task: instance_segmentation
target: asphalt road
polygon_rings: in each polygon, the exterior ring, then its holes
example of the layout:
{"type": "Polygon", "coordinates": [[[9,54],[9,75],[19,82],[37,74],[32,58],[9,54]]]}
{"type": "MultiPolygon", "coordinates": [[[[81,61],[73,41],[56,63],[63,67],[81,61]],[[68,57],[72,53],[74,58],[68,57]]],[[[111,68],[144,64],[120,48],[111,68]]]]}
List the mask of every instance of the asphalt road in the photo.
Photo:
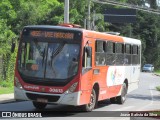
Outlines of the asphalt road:
{"type": "MultiPolygon", "coordinates": [[[[71,106],[57,105],[48,105],[45,110],[46,111],[43,117],[47,117],[47,119],[51,119],[54,113],[54,117],[60,117],[58,116],[65,117],[75,117],[84,116],[88,117],[88,116],[92,117],[97,116],[99,115],[95,115],[100,113],[99,117],[100,116],[108,116],[107,113],[109,113],[109,116],[112,117],[117,114],[114,112],[118,112],[116,113],[121,114],[120,112],[133,111],[145,111],[160,110],[160,92],[159,92],[154,88],[159,85],[160,85],[160,77],[156,76],[151,73],[141,73],[139,85],[139,88],[135,90],[127,95],[127,99],[125,103],[123,105],[113,104],[110,103],[109,100],[104,101],[99,103],[97,108],[92,112],[87,113],[83,113],[79,112],[80,108],[75,107],[71,106]],[[55,112],[56,111],[63,111],[61,112],[55,112]],[[69,111],[67,112],[62,112],[64,111],[69,111]],[[72,114],[73,111],[77,111],[73,113],[72,114]]],[[[17,111],[22,112],[20,111],[38,112],[33,106],[31,102],[27,101],[22,101],[24,102],[17,102],[4,104],[0,104],[0,111],[17,111]]],[[[61,118],[56,118],[59,119],[61,118]]],[[[100,119],[95,119],[98,120],[100,119]]]]}
{"type": "Polygon", "coordinates": [[[160,77],[153,75],[155,74],[149,73],[141,73],[139,85],[139,88],[135,90],[127,95],[127,99],[123,105],[111,104],[105,105],[103,107],[103,104],[101,105],[102,107],[98,109],[95,110],[97,111],[130,111],[147,111],[156,110],[160,110],[160,92],[156,90],[156,86],[160,85],[160,77]]]}

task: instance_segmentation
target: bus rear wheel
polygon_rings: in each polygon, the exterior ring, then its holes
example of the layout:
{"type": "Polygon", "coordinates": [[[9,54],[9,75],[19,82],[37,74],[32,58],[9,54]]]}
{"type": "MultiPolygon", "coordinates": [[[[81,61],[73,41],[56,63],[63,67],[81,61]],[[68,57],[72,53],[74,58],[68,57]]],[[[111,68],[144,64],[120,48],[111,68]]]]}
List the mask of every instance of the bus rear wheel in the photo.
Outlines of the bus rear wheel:
{"type": "Polygon", "coordinates": [[[121,94],[120,96],[116,97],[117,103],[119,104],[123,104],[125,102],[127,93],[127,88],[126,83],[123,83],[121,94]]]}
{"type": "Polygon", "coordinates": [[[91,101],[87,104],[83,106],[84,111],[90,112],[91,111],[96,107],[97,101],[97,97],[95,89],[93,89],[91,93],[90,100],[91,101]]]}
{"type": "Polygon", "coordinates": [[[46,107],[47,103],[43,103],[32,101],[34,102],[32,102],[34,107],[37,109],[44,109],[46,107]]]}

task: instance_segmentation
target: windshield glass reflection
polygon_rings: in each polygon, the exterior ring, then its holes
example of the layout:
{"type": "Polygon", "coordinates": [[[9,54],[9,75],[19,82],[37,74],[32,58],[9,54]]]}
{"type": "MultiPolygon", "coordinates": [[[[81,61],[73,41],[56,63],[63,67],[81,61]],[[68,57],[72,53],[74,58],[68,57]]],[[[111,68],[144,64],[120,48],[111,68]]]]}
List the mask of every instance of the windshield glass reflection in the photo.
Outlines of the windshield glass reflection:
{"type": "Polygon", "coordinates": [[[18,61],[18,66],[19,72],[23,75],[31,77],[41,78],[50,79],[66,79],[71,77],[75,75],[78,71],[78,60],[80,45],[78,44],[58,43],[52,43],[44,42],[32,41],[30,42],[22,42],[21,44],[20,53],[18,61]]]}

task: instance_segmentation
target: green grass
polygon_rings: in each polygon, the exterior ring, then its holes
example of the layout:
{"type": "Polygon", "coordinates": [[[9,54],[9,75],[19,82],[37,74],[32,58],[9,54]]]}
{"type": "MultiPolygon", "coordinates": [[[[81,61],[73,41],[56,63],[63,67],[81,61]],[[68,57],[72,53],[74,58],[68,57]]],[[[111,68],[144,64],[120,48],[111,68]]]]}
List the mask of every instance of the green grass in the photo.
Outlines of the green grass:
{"type": "Polygon", "coordinates": [[[13,93],[14,90],[13,87],[1,87],[0,85],[0,94],[6,94],[13,93]]]}
{"type": "Polygon", "coordinates": [[[3,80],[1,80],[0,83],[0,94],[6,94],[13,93],[14,89],[13,85],[13,81],[8,81],[10,82],[3,80]]]}
{"type": "MultiPolygon", "coordinates": [[[[155,74],[156,74],[160,75],[160,70],[155,70],[155,74]]],[[[160,86],[157,86],[156,88],[159,92],[160,90],[160,86]]]]}
{"type": "Polygon", "coordinates": [[[160,75],[160,70],[155,70],[155,73],[160,75]]]}
{"type": "Polygon", "coordinates": [[[159,92],[160,90],[160,86],[157,86],[156,88],[159,92]]]}

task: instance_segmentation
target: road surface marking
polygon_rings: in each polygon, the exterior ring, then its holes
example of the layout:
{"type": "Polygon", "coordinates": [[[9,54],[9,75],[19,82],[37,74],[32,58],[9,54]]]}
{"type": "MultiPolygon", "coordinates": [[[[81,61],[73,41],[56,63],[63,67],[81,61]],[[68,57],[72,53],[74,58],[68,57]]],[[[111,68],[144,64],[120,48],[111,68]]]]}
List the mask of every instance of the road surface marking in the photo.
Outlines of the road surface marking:
{"type": "Polygon", "coordinates": [[[152,88],[150,85],[149,89],[150,88],[151,102],[149,104],[143,107],[142,107],[136,111],[142,111],[146,108],[152,105],[153,105],[153,94],[152,90],[155,86],[156,85],[153,86],[152,84],[152,88]]]}

